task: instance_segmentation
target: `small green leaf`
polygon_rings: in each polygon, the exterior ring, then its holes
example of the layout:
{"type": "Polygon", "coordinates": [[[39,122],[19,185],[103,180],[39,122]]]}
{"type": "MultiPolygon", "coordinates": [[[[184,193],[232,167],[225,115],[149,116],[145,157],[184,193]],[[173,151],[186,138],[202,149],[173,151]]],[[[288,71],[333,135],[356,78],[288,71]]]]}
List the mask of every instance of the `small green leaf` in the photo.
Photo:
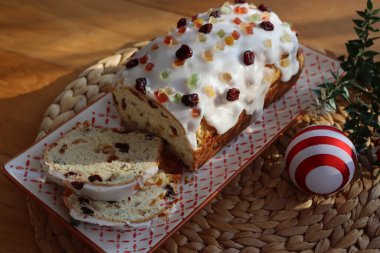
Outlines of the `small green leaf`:
{"type": "Polygon", "coordinates": [[[367,7],[370,11],[371,10],[373,9],[373,5],[371,0],[367,0],[367,7]]]}

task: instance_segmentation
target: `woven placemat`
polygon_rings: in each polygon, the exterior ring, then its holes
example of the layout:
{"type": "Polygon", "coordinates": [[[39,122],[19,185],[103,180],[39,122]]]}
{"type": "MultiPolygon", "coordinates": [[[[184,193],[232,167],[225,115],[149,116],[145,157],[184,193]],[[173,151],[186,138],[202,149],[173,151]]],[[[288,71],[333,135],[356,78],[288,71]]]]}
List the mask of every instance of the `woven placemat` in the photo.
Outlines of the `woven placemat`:
{"type": "MultiPolygon", "coordinates": [[[[380,186],[379,167],[371,171],[363,170],[357,178],[341,192],[327,196],[315,196],[306,194],[296,189],[290,182],[284,170],[284,152],[292,135],[304,126],[316,123],[331,125],[341,129],[347,115],[341,107],[337,112],[320,116],[306,114],[259,157],[239,176],[232,182],[211,202],[188,222],[157,251],[160,252],[223,252],[227,253],[274,252],[379,252],[380,244],[380,186]]],[[[120,67],[144,42],[119,51],[115,54],[101,60],[81,73],[77,79],[70,83],[47,109],[37,139],[42,137],[107,92],[110,88],[112,77],[120,67]]],[[[42,252],[93,252],[89,248],[70,233],[33,200],[28,199],[30,218],[35,234],[36,243],[42,252]]],[[[365,157],[360,158],[362,164],[369,164],[365,157]]]]}

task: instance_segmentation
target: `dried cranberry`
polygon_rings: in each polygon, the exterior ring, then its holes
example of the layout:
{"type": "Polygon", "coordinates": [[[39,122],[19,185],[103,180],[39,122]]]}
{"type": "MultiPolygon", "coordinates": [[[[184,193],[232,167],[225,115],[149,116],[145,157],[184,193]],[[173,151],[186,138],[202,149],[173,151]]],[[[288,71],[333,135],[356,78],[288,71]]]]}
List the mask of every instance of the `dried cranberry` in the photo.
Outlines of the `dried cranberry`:
{"type": "Polygon", "coordinates": [[[128,153],[129,149],[129,144],[127,143],[116,143],[114,144],[115,148],[117,148],[120,152],[127,153],[128,153]]]}
{"type": "Polygon", "coordinates": [[[199,30],[200,33],[202,33],[206,34],[211,32],[213,27],[214,26],[210,23],[205,23],[207,24],[202,25],[199,30]]]}
{"type": "Polygon", "coordinates": [[[243,55],[243,60],[245,65],[252,65],[254,63],[255,57],[254,53],[252,51],[248,50],[244,52],[243,55]]]}
{"type": "Polygon", "coordinates": [[[89,204],[89,200],[85,198],[81,197],[78,198],[78,199],[81,205],[82,204],[89,204]]]}
{"type": "Polygon", "coordinates": [[[192,57],[193,53],[192,49],[188,46],[186,45],[182,45],[176,52],[176,57],[181,60],[184,60],[188,58],[192,57]]]}
{"type": "Polygon", "coordinates": [[[260,4],[258,7],[259,10],[263,12],[271,12],[271,9],[263,4],[260,4]]]}
{"type": "Polygon", "coordinates": [[[68,145],[67,147],[67,144],[63,144],[61,148],[60,148],[58,152],[61,154],[64,154],[66,149],[67,149],[68,145]]]}
{"type": "Polygon", "coordinates": [[[210,18],[211,16],[216,18],[220,17],[220,10],[216,10],[212,12],[211,12],[209,16],[210,18]]]}
{"type": "Polygon", "coordinates": [[[138,65],[139,62],[138,59],[133,59],[129,60],[126,64],[126,68],[129,69],[134,67],[138,65]]]}
{"type": "Polygon", "coordinates": [[[92,175],[88,177],[88,179],[90,182],[94,182],[97,181],[102,182],[102,180],[101,176],[97,175],[92,175]]]}
{"type": "Polygon", "coordinates": [[[84,184],[83,182],[82,182],[75,181],[71,182],[72,187],[77,190],[81,190],[83,188],[84,184]]]}
{"type": "Polygon", "coordinates": [[[181,102],[185,105],[189,107],[196,107],[199,101],[199,99],[198,94],[194,93],[191,94],[183,95],[181,99],[181,102]]]}
{"type": "Polygon", "coordinates": [[[94,213],[95,212],[91,209],[86,207],[81,207],[81,212],[82,210],[83,214],[89,215],[93,215],[94,213]]]}
{"type": "Polygon", "coordinates": [[[177,28],[179,28],[187,25],[187,19],[185,18],[181,18],[177,23],[177,28]]]}
{"type": "Polygon", "coordinates": [[[146,86],[147,82],[146,78],[142,77],[140,78],[138,78],[137,77],[135,86],[136,90],[137,90],[143,94],[146,94],[146,86]]]}
{"type": "Polygon", "coordinates": [[[226,99],[231,102],[234,101],[238,100],[239,98],[240,93],[239,89],[235,88],[232,88],[227,91],[226,99]]]}
{"type": "Polygon", "coordinates": [[[260,27],[265,30],[268,31],[273,31],[274,29],[274,25],[269,21],[264,21],[260,23],[260,27]]]}
{"type": "Polygon", "coordinates": [[[247,2],[246,0],[235,0],[235,3],[238,4],[243,4],[247,2]]]}
{"type": "Polygon", "coordinates": [[[122,105],[122,109],[125,110],[126,110],[127,104],[126,103],[126,99],[124,98],[123,97],[121,101],[122,105]]]}
{"type": "Polygon", "coordinates": [[[74,172],[68,172],[63,175],[66,177],[66,178],[70,176],[75,176],[78,174],[74,172]]]}

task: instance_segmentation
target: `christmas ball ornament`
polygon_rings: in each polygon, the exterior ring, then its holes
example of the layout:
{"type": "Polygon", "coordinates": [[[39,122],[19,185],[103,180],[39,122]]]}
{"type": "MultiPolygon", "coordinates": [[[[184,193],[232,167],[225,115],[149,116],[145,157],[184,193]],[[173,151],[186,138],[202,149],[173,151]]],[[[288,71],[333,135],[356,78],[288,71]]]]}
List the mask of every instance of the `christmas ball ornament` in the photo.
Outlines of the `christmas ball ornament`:
{"type": "Polygon", "coordinates": [[[317,194],[327,194],[335,192],[341,189],[351,181],[355,171],[357,157],[355,148],[352,142],[346,137],[345,133],[333,127],[324,125],[313,125],[303,129],[294,136],[290,142],[285,154],[286,168],[289,174],[291,181],[299,188],[307,192],[317,194]]]}

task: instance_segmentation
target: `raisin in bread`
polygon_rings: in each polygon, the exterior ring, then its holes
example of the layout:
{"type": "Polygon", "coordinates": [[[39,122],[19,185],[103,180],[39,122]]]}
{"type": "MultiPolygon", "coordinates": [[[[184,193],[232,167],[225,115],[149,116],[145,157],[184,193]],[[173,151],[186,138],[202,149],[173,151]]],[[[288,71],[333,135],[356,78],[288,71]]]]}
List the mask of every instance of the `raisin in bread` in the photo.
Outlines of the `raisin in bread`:
{"type": "Polygon", "coordinates": [[[138,132],[123,133],[117,132],[112,129],[91,127],[88,123],[78,125],[54,143],[48,146],[44,152],[42,161],[46,168],[49,178],[58,184],[65,185],[73,190],[78,194],[82,196],[87,196],[93,199],[115,201],[123,199],[135,193],[140,184],[157,173],[162,146],[162,140],[149,134],[138,132]]]}
{"type": "Polygon", "coordinates": [[[150,221],[160,215],[164,215],[173,210],[176,202],[177,183],[181,176],[179,175],[160,172],[145,182],[144,187],[135,194],[122,201],[115,202],[94,200],[78,196],[72,190],[66,190],[64,194],[64,203],[69,208],[71,217],[78,220],[105,226],[120,226],[125,225],[138,227],[139,226],[148,226],[150,221]]]}
{"type": "Polygon", "coordinates": [[[304,62],[304,58],[299,46],[296,33],[289,24],[282,22],[276,14],[264,6],[257,7],[247,3],[225,3],[223,6],[195,16],[191,19],[182,18],[178,22],[177,27],[165,36],[158,37],[133,55],[116,77],[114,95],[118,110],[126,127],[133,129],[140,129],[151,132],[165,139],[170,145],[174,153],[191,169],[197,169],[250,124],[260,118],[264,108],[284,95],[296,82],[301,72],[304,62]]]}

